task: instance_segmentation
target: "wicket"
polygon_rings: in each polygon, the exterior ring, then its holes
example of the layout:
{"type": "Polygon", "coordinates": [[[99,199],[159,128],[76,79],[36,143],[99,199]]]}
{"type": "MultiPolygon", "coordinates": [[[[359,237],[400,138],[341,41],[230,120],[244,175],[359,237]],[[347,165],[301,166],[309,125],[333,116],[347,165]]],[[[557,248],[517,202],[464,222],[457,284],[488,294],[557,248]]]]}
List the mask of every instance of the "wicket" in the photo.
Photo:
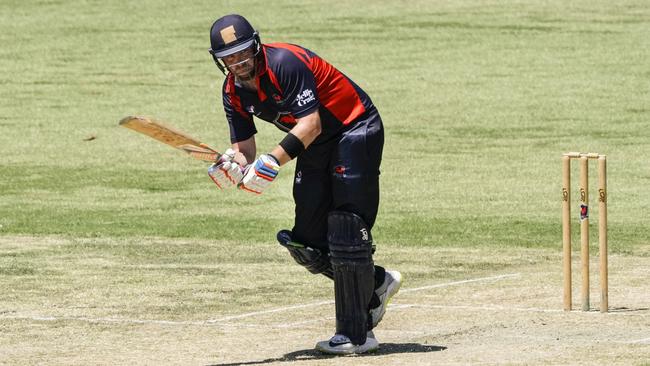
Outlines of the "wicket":
{"type": "Polygon", "coordinates": [[[581,295],[583,311],[589,311],[590,307],[589,302],[589,198],[588,175],[589,159],[596,159],[598,163],[598,174],[599,186],[598,190],[599,216],[598,222],[599,232],[600,280],[601,297],[600,312],[608,312],[608,275],[607,252],[607,194],[606,171],[606,156],[594,153],[569,152],[562,155],[562,199],[563,263],[564,287],[564,310],[569,312],[572,308],[572,284],[571,257],[572,253],[571,242],[571,211],[570,206],[571,159],[580,159],[580,180],[579,185],[580,203],[581,262],[582,278],[581,295]]]}

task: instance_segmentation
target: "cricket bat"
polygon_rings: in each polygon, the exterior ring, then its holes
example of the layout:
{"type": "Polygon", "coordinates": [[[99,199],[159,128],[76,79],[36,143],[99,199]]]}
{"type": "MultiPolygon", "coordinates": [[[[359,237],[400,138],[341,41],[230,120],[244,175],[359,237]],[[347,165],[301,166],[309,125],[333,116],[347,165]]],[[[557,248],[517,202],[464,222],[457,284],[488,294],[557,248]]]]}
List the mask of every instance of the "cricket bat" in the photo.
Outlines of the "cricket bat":
{"type": "Polygon", "coordinates": [[[221,157],[220,153],[206,144],[189,135],[174,128],[152,119],[140,116],[127,116],[120,121],[119,125],[141,133],[161,142],[183,151],[195,159],[212,162],[216,161],[221,157]]]}

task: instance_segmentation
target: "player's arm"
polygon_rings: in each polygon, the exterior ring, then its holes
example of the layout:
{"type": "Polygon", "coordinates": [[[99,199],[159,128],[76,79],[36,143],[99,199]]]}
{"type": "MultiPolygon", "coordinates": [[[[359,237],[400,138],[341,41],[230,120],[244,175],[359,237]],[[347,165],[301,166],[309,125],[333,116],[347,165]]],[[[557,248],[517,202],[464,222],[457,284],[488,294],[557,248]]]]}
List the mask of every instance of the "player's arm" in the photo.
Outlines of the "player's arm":
{"type": "Polygon", "coordinates": [[[280,166],[290,161],[311,144],[320,134],[322,129],[320,116],[317,108],[313,113],[307,115],[296,119],[297,123],[279,145],[274,148],[271,152],[271,155],[277,159],[280,166]]]}
{"type": "Polygon", "coordinates": [[[237,155],[234,160],[242,166],[245,166],[251,163],[255,160],[256,152],[256,146],[255,137],[251,135],[251,137],[243,141],[237,142],[232,143],[232,149],[236,151],[241,153],[245,159],[245,161],[241,161],[237,159],[237,155]]]}
{"type": "Polygon", "coordinates": [[[254,160],[256,149],[254,136],[257,131],[254,126],[252,114],[243,109],[237,95],[234,91],[234,87],[229,78],[224,81],[222,92],[224,109],[230,132],[231,148],[225,151],[218,161],[208,168],[208,174],[214,182],[220,188],[227,188],[237,185],[242,180],[244,173],[244,167],[254,160]]]}
{"type": "Polygon", "coordinates": [[[255,160],[256,148],[255,140],[254,136],[257,132],[253,119],[253,114],[243,109],[241,102],[234,89],[234,84],[230,78],[226,78],[222,89],[223,105],[226,118],[229,126],[231,146],[232,150],[238,153],[234,157],[233,161],[244,167],[255,160]]]}
{"type": "Polygon", "coordinates": [[[299,155],[322,133],[321,120],[318,111],[320,103],[317,97],[317,86],[314,74],[311,70],[307,61],[309,56],[306,52],[298,56],[290,51],[282,51],[281,61],[276,74],[279,83],[285,92],[283,105],[283,109],[291,113],[296,120],[296,124],[280,143],[270,153],[261,155],[251,164],[251,168],[247,170],[242,181],[237,187],[258,194],[262,193],[276,177],[281,166],[299,155]]]}
{"type": "MultiPolygon", "coordinates": [[[[321,122],[317,107],[315,111],[296,119],[296,124],[280,143],[272,150],[270,154],[263,154],[254,161],[246,171],[238,188],[257,194],[261,194],[264,189],[274,180],[278,173],[280,166],[288,162],[297,156],[319,136],[321,132],[321,122]]],[[[254,149],[250,149],[243,155],[246,155],[252,152],[254,157],[254,149]]]]}

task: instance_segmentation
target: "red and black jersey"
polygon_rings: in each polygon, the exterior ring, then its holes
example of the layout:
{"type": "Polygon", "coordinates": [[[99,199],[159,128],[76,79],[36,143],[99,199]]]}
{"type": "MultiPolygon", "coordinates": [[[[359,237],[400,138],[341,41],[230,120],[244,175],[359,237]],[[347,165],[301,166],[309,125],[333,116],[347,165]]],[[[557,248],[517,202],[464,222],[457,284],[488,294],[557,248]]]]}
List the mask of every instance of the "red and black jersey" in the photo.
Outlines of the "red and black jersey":
{"type": "Polygon", "coordinates": [[[264,64],[260,67],[261,72],[257,78],[257,92],[245,89],[237,84],[232,73],[227,76],[223,86],[223,104],[230,130],[231,143],[243,141],[254,135],[257,131],[253,122],[253,115],[263,120],[274,124],[283,131],[289,131],[296,123],[296,119],[310,114],[318,109],[321,118],[322,130],[321,134],[314,143],[328,140],[339,133],[346,126],[352,124],[367,111],[374,108],[372,102],[366,93],[351,80],[330,64],[309,50],[299,46],[285,43],[262,44],[264,64]]]}

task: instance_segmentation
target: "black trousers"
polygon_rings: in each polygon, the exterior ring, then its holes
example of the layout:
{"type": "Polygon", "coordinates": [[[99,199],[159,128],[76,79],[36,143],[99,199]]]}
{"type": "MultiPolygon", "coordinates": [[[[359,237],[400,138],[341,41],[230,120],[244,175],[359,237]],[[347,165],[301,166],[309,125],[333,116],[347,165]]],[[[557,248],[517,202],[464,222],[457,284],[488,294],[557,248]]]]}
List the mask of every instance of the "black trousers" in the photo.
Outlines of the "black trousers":
{"type": "Polygon", "coordinates": [[[329,252],[327,240],[327,216],[330,211],[337,210],[352,212],[362,217],[369,228],[373,227],[377,215],[379,200],[379,182],[380,168],[384,139],[382,120],[377,110],[372,107],[338,137],[325,143],[310,146],[298,156],[294,179],[293,194],[295,205],[295,221],[293,231],[293,239],[319,249],[324,252],[329,252]]]}

